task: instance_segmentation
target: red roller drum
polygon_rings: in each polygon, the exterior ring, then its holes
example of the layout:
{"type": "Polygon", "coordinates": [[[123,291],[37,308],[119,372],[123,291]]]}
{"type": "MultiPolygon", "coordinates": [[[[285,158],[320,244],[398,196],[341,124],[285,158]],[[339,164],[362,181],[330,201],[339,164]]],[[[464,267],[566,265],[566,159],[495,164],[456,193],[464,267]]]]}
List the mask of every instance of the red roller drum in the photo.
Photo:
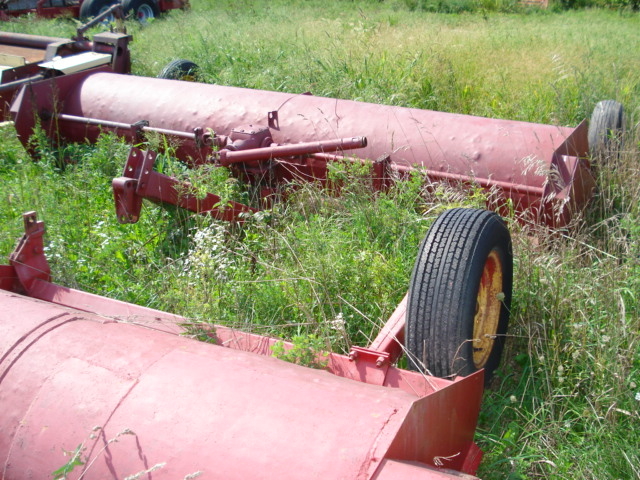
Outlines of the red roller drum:
{"type": "MultiPolygon", "coordinates": [[[[533,218],[550,224],[565,225],[570,219],[572,212],[584,205],[592,193],[594,181],[589,169],[586,124],[571,128],[375,104],[306,95],[300,95],[98,72],[68,76],[57,80],[54,88],[50,81],[28,86],[13,107],[18,131],[24,143],[29,136],[33,122],[32,107],[44,119],[51,119],[54,113],[128,125],[146,121],[150,127],[184,132],[209,131],[228,136],[234,128],[247,125],[268,126],[274,143],[281,144],[322,141],[365,136],[368,145],[351,155],[371,160],[389,157],[393,168],[400,173],[416,166],[425,169],[431,181],[463,181],[499,191],[502,196],[511,199],[517,211],[530,211],[533,218]],[[55,96],[57,102],[54,110],[51,98],[55,96]]],[[[62,137],[70,141],[95,140],[103,128],[78,121],[70,121],[58,118],[52,120],[62,137]]],[[[186,138],[180,140],[182,154],[197,157],[197,146],[186,138]]],[[[131,136],[133,132],[120,129],[118,133],[131,136]]]]}
{"type": "Polygon", "coordinates": [[[102,316],[0,290],[0,461],[3,479],[46,478],[70,459],[62,454],[82,445],[86,465],[76,468],[70,478],[77,478],[84,469],[86,479],[120,479],[163,463],[152,476],[155,480],[180,478],[202,471],[202,478],[239,479],[335,478],[356,479],[376,478],[387,468],[398,469],[397,462],[418,462],[419,478],[449,478],[448,474],[433,469],[434,459],[451,468],[461,468],[474,450],[472,440],[482,389],[482,374],[451,382],[435,378],[422,384],[430,392],[419,394],[388,386],[373,385],[254,353],[203,343],[163,331],[140,320],[133,305],[130,318],[102,316]]]}

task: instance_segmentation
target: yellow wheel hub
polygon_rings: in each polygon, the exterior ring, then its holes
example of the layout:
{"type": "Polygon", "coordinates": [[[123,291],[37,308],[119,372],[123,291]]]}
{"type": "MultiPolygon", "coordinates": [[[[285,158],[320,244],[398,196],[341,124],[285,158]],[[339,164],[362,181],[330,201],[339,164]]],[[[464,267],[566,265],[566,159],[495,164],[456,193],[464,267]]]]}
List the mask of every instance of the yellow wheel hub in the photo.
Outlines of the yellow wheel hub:
{"type": "Polygon", "coordinates": [[[503,297],[502,263],[497,250],[492,250],[487,259],[481,277],[476,306],[476,313],[474,319],[473,344],[473,360],[475,367],[479,369],[485,366],[491,354],[498,328],[503,297]]]}

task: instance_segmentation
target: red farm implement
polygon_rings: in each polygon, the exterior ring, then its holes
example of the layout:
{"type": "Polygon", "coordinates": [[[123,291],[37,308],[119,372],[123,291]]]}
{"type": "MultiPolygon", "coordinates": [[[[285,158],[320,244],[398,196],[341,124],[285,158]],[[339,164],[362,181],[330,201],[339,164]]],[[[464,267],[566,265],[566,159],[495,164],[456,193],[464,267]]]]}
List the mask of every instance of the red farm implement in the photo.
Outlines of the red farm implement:
{"type": "MultiPolygon", "coordinates": [[[[211,206],[220,203],[214,191],[204,202],[182,198],[187,208],[229,219],[261,205],[293,179],[325,182],[331,162],[355,162],[371,165],[373,189],[384,189],[397,179],[419,171],[429,186],[444,182],[483,188],[488,193],[490,209],[514,209],[523,219],[558,227],[567,225],[576,211],[580,211],[591,197],[595,184],[588,158],[589,148],[587,121],[573,128],[485,118],[303,95],[253,90],[173,80],[119,75],[107,66],[31,83],[21,91],[12,108],[19,137],[26,146],[37,122],[53,140],[67,142],[95,141],[101,132],[112,131],[139,145],[150,131],[167,136],[175,147],[177,157],[194,168],[205,164],[227,168],[261,197],[252,206],[232,205],[222,211],[211,206]]],[[[155,153],[133,149],[122,177],[113,182],[120,222],[137,221],[143,197],[162,203],[178,203],[176,181],[153,171],[155,153]]]]}
{"type": "Polygon", "coordinates": [[[121,5],[126,14],[135,18],[142,23],[151,18],[155,18],[162,13],[172,9],[186,9],[190,7],[189,0],[125,0],[121,2],[117,0],[0,0],[0,20],[6,20],[10,17],[33,14],[46,18],[50,18],[67,15],[83,19],[87,19],[99,16],[115,5],[121,5]]]}
{"type": "Polygon", "coordinates": [[[206,330],[211,343],[204,343],[181,336],[190,321],[177,316],[59,286],[51,282],[49,266],[43,254],[44,226],[32,212],[24,215],[25,233],[6,266],[0,266],[0,396],[4,410],[0,418],[0,452],[3,479],[46,478],[65,460],[60,453],[82,443],[83,465],[66,478],[117,479],[164,463],[152,478],[182,478],[199,471],[205,478],[238,479],[255,478],[442,479],[473,475],[483,455],[473,441],[483,389],[484,368],[496,368],[504,337],[511,291],[511,257],[508,231],[497,215],[483,210],[456,209],[444,213],[429,231],[417,261],[409,292],[374,341],[367,348],[353,347],[348,355],[328,354],[324,370],[290,364],[271,357],[274,339],[212,325],[206,330]],[[395,366],[404,351],[414,369],[429,361],[434,371],[452,375],[447,379],[395,366]],[[437,339],[432,332],[463,324],[460,334],[437,339]],[[450,280],[466,285],[457,292],[445,292],[436,285],[450,280]],[[437,272],[427,265],[454,261],[453,269],[437,272]],[[443,244],[454,242],[461,255],[450,255],[443,244]]]}
{"type": "MultiPolygon", "coordinates": [[[[377,336],[367,347],[354,347],[345,355],[330,353],[322,370],[289,364],[271,356],[274,339],[211,324],[205,331],[209,344],[181,336],[195,327],[185,318],[52,284],[43,244],[44,226],[33,213],[25,214],[25,235],[0,271],[0,441],[3,480],[47,477],[60,465],[61,451],[77,448],[85,461],[68,478],[114,479],[154,469],[152,478],[219,478],[426,479],[465,478],[476,473],[482,454],[473,441],[485,381],[498,365],[507,329],[512,287],[512,256],[509,232],[497,212],[453,208],[437,218],[420,247],[407,294],[377,336]]],[[[94,142],[102,132],[113,132],[133,143],[122,175],[112,181],[118,220],[126,224],[139,219],[145,199],[236,222],[268,203],[291,181],[326,182],[333,162],[356,163],[370,167],[372,188],[381,190],[416,171],[430,187],[443,182],[486,189],[492,209],[513,208],[524,220],[564,227],[587,202],[596,184],[590,168],[587,123],[569,128],[316,97],[122,75],[113,64],[120,55],[112,54],[111,61],[60,75],[45,65],[43,77],[26,75],[10,108],[17,132],[26,149],[37,125],[55,142],[94,142]],[[257,194],[253,204],[225,203],[214,191],[203,196],[188,195],[188,184],[154,170],[157,152],[140,148],[149,134],[166,137],[177,157],[190,167],[224,167],[257,194]]],[[[605,107],[593,123],[606,132],[617,127],[613,110],[605,107]]]]}
{"type": "MultiPolygon", "coordinates": [[[[0,121],[8,119],[11,102],[22,86],[47,78],[103,66],[110,71],[120,73],[129,73],[131,61],[128,46],[131,37],[125,34],[108,32],[96,34],[91,41],[84,36],[85,31],[100,20],[99,18],[80,27],[75,38],[69,39],[0,32],[0,121]]],[[[107,15],[122,9],[115,7],[104,14],[107,15]]]]}

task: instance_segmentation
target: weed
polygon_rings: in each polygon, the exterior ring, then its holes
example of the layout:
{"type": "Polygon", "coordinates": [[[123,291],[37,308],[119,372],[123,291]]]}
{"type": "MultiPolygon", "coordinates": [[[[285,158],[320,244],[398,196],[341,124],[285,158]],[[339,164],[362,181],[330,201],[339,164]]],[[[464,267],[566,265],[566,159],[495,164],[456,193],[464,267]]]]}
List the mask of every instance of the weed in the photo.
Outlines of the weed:
{"type": "Polygon", "coordinates": [[[278,358],[285,361],[317,369],[324,369],[327,365],[327,360],[326,345],[323,339],[317,337],[313,334],[308,335],[296,335],[291,339],[292,347],[287,349],[283,342],[278,342],[273,345],[271,349],[274,357],[278,358]]]}
{"type": "Polygon", "coordinates": [[[70,457],[69,461],[59,468],[55,470],[52,474],[54,480],[65,480],[70,473],[72,473],[75,468],[83,466],[85,464],[82,460],[81,457],[85,449],[84,444],[79,444],[74,451],[63,451],[64,455],[70,457]]]}

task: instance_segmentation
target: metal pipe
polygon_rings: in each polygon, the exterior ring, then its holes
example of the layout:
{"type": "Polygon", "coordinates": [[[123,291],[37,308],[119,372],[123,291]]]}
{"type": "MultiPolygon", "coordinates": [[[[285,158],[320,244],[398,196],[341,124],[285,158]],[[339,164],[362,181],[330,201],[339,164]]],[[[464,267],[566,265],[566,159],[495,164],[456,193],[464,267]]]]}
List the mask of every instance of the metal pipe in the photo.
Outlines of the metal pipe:
{"type": "Polygon", "coordinates": [[[527,195],[538,196],[542,196],[545,188],[497,181],[492,179],[472,177],[456,174],[431,170],[392,164],[389,168],[401,174],[408,174],[414,172],[422,172],[428,178],[432,180],[445,180],[453,182],[468,183],[476,184],[481,187],[486,188],[501,188],[505,190],[527,195]]]}
{"type": "Polygon", "coordinates": [[[226,166],[235,163],[263,160],[278,157],[286,157],[304,155],[341,150],[348,150],[362,148],[366,147],[368,140],[364,137],[354,137],[335,140],[331,140],[284,145],[280,145],[268,147],[237,151],[221,150],[219,153],[221,164],[226,166]]]}
{"type": "Polygon", "coordinates": [[[11,82],[0,84],[0,93],[5,92],[14,91],[26,84],[43,79],[45,75],[41,74],[36,75],[11,82]]]}
{"type": "Polygon", "coordinates": [[[21,46],[41,49],[45,50],[49,44],[62,42],[67,43],[68,39],[53,37],[25,34],[4,32],[0,32],[0,44],[21,46]]]}
{"type": "Polygon", "coordinates": [[[57,114],[55,117],[60,120],[64,121],[81,123],[87,125],[91,125],[109,128],[127,130],[131,131],[137,128],[144,132],[153,132],[176,137],[192,140],[196,141],[197,137],[195,133],[152,127],[144,124],[140,121],[130,124],[119,122],[79,116],[63,114],[57,114]]]}

